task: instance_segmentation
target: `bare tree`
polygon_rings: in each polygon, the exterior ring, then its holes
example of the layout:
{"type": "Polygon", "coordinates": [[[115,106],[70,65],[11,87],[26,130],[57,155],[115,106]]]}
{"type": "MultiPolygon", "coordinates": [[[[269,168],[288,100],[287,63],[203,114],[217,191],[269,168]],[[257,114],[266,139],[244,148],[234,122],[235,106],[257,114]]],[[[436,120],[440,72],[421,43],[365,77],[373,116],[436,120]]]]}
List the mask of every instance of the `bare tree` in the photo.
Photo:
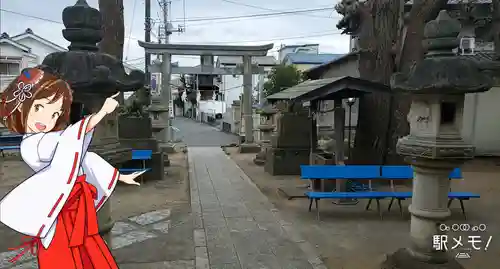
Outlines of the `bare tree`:
{"type": "Polygon", "coordinates": [[[120,62],[123,58],[124,38],[125,25],[124,27],[124,11],[123,0],[98,0],[99,8],[101,12],[103,21],[102,27],[103,31],[103,38],[99,45],[99,49],[100,51],[111,55],[116,57],[120,62]]]}
{"type": "MultiPolygon", "coordinates": [[[[440,10],[445,7],[447,0],[414,0],[407,17],[403,18],[405,0],[369,0],[365,1],[351,0],[342,0],[336,10],[345,17],[336,25],[347,33],[359,35],[359,72],[361,78],[389,85],[392,73],[399,71],[407,71],[415,63],[423,59],[424,49],[422,45],[423,31],[426,22],[435,18],[440,10]]],[[[409,108],[410,100],[406,97],[397,95],[385,96],[381,94],[370,94],[360,98],[358,123],[353,154],[354,163],[365,164],[397,163],[401,161],[395,151],[397,138],[405,135],[409,132],[406,118],[409,108]]]]}

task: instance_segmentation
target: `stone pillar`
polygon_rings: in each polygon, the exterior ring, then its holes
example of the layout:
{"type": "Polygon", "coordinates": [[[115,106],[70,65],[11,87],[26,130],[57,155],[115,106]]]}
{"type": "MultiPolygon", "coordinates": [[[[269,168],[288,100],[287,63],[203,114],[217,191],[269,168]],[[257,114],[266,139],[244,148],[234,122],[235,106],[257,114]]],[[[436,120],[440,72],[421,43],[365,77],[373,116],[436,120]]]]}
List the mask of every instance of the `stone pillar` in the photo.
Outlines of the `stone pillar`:
{"type": "Polygon", "coordinates": [[[256,153],[260,151],[259,146],[255,142],[253,128],[253,106],[252,83],[252,66],[251,57],[246,54],[243,58],[243,85],[244,89],[242,101],[243,103],[243,121],[245,138],[245,142],[240,145],[240,153],[256,153]]]}
{"type": "Polygon", "coordinates": [[[253,112],[252,106],[253,102],[252,89],[252,73],[251,56],[243,56],[243,115],[245,123],[245,143],[250,144],[254,143],[253,130],[253,123],[252,110],[253,112]]]}
{"type": "MultiPolygon", "coordinates": [[[[345,135],[345,110],[342,104],[343,104],[342,99],[335,99],[334,102],[334,119],[335,141],[335,159],[336,165],[345,165],[344,161],[345,159],[344,145],[345,135]]],[[[335,182],[337,192],[347,192],[347,181],[338,179],[335,182]]],[[[356,201],[351,199],[339,199],[333,203],[341,205],[356,204],[356,201]]]]}
{"type": "Polygon", "coordinates": [[[411,216],[410,235],[412,244],[409,249],[412,255],[424,261],[432,263],[439,263],[448,262],[447,252],[437,251],[433,249],[433,236],[441,234],[438,223],[440,223],[447,219],[451,214],[447,205],[448,201],[448,194],[450,187],[449,175],[455,168],[460,167],[461,163],[448,161],[437,162],[424,159],[413,159],[412,166],[414,170],[413,193],[413,198],[409,210],[411,216]]]}
{"type": "Polygon", "coordinates": [[[239,100],[234,100],[232,106],[232,111],[233,125],[231,128],[232,133],[237,134],[239,137],[241,125],[241,101],[239,100]]]}
{"type": "Polygon", "coordinates": [[[165,134],[166,136],[165,138],[166,142],[171,142],[171,128],[170,113],[169,108],[171,96],[171,55],[168,53],[164,53],[162,56],[162,83],[161,98],[163,105],[167,107],[167,113],[161,112],[166,115],[160,115],[162,121],[164,122],[167,127],[165,134]]]}

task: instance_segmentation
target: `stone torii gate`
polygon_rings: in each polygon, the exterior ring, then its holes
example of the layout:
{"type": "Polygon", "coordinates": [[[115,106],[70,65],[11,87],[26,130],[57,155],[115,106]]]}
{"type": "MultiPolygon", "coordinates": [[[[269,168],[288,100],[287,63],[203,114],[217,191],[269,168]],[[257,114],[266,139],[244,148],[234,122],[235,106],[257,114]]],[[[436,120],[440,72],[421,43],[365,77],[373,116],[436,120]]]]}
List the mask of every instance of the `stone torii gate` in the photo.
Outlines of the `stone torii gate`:
{"type": "MultiPolygon", "coordinates": [[[[165,93],[170,93],[168,86],[170,87],[172,71],[171,60],[171,55],[188,55],[211,56],[243,56],[243,98],[244,102],[243,107],[243,119],[245,123],[245,143],[242,144],[240,150],[245,152],[252,151],[258,147],[254,144],[253,129],[252,106],[252,76],[253,72],[251,57],[260,56],[266,56],[268,51],[273,48],[274,44],[270,44],[254,46],[224,45],[181,44],[162,44],[139,41],[139,46],[143,47],[148,53],[162,55],[163,60],[161,69],[162,77],[162,101],[168,105],[170,101],[170,95],[165,93]]],[[[199,71],[194,68],[188,68],[178,67],[175,73],[195,71],[194,73],[198,73],[218,75],[230,75],[239,73],[237,69],[231,70],[217,68],[213,67],[208,70],[202,66],[199,71]]]]}

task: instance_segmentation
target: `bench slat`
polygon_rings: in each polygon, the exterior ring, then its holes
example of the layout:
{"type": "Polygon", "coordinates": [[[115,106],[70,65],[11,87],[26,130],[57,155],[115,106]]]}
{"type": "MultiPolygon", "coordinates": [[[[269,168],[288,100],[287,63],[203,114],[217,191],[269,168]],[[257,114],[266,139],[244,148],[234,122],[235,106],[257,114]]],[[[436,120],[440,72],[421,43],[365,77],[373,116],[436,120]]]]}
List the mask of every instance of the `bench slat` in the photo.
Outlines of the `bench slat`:
{"type": "Polygon", "coordinates": [[[132,150],[132,160],[148,160],[152,158],[152,150],[132,150]]]}
{"type": "Polygon", "coordinates": [[[0,146],[0,150],[13,150],[18,149],[16,150],[20,149],[20,146],[0,146]]]}
{"type": "MultiPolygon", "coordinates": [[[[381,169],[382,173],[381,178],[386,179],[394,179],[392,180],[399,179],[413,179],[414,173],[413,168],[410,166],[406,166],[403,165],[399,166],[381,166],[381,169]]],[[[461,170],[460,168],[456,168],[450,173],[449,178],[452,179],[462,179],[462,175],[461,170]]]]}
{"type": "Polygon", "coordinates": [[[380,166],[372,165],[309,165],[301,165],[301,178],[304,179],[371,179],[380,177],[380,166]]]}
{"type": "MultiPolygon", "coordinates": [[[[327,199],[348,198],[363,198],[367,199],[386,198],[394,198],[407,199],[412,198],[412,192],[305,192],[305,195],[311,198],[327,199]]],[[[468,192],[450,192],[448,195],[449,198],[460,199],[476,198],[480,198],[480,195],[468,192]]]]}

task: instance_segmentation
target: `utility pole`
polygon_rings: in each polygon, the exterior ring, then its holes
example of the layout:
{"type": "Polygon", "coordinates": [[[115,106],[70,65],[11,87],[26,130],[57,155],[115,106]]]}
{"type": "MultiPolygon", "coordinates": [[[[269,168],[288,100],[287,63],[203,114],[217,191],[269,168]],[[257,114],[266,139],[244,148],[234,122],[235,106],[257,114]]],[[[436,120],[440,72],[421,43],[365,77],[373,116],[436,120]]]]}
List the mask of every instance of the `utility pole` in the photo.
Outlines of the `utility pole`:
{"type": "MultiPolygon", "coordinates": [[[[172,140],[172,136],[171,132],[172,130],[171,125],[172,125],[170,117],[173,113],[174,106],[172,102],[171,81],[171,54],[165,52],[162,56],[162,86],[161,97],[163,103],[168,106],[168,115],[165,119],[165,125],[167,126],[166,139],[168,143],[172,140]]],[[[163,18],[163,22],[160,27],[163,31],[159,30],[159,39],[164,39],[164,43],[168,44],[170,40],[170,35],[174,32],[183,32],[183,27],[178,27],[178,29],[172,29],[172,24],[170,23],[168,18],[171,1],[167,0],[160,0],[160,4],[162,9],[163,18]]]]}
{"type": "MultiPolygon", "coordinates": [[[[151,0],[145,0],[145,35],[144,39],[146,43],[151,41],[151,0]]],[[[145,70],[146,84],[150,86],[150,76],[149,67],[151,60],[151,55],[147,52],[145,52],[145,70]]]]}

